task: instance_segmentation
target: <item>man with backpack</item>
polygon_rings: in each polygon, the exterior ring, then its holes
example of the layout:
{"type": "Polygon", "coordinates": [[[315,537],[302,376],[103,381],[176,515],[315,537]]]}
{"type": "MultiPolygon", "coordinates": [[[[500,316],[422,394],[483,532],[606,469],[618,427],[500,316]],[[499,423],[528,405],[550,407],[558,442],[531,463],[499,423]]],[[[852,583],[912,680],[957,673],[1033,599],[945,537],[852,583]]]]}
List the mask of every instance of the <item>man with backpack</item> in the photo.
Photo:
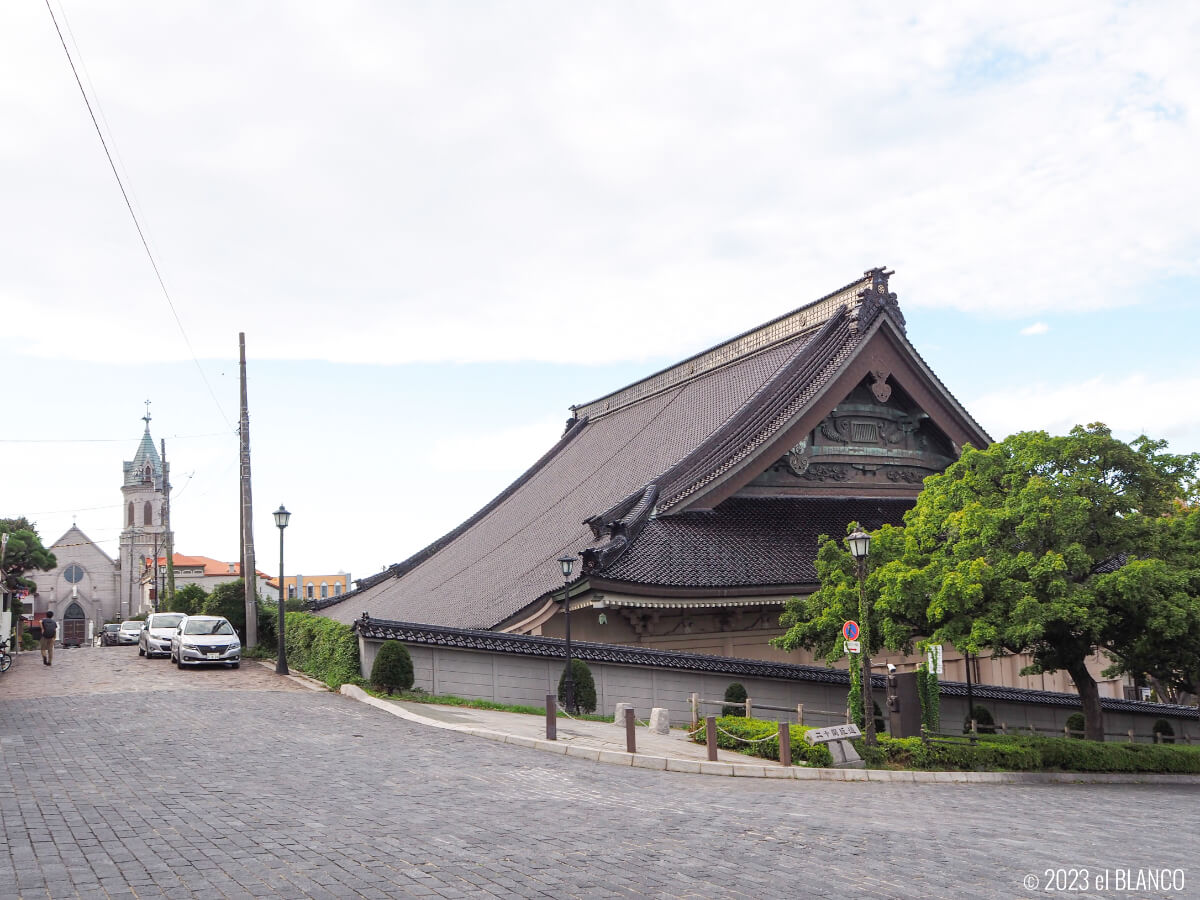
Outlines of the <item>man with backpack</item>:
{"type": "Polygon", "coordinates": [[[42,632],[40,647],[44,665],[48,666],[52,665],[53,648],[57,630],[57,624],[53,617],[53,611],[48,611],[41,624],[42,632]]]}

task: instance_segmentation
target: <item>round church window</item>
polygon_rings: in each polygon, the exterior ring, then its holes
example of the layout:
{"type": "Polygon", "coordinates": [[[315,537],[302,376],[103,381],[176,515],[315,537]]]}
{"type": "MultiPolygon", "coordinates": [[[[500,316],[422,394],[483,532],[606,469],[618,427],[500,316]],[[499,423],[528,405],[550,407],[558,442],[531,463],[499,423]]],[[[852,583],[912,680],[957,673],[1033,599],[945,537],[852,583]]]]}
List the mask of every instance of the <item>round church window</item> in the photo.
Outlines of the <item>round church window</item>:
{"type": "Polygon", "coordinates": [[[64,576],[67,581],[72,584],[78,584],[83,578],[85,573],[82,567],[72,562],[64,571],[64,576]]]}

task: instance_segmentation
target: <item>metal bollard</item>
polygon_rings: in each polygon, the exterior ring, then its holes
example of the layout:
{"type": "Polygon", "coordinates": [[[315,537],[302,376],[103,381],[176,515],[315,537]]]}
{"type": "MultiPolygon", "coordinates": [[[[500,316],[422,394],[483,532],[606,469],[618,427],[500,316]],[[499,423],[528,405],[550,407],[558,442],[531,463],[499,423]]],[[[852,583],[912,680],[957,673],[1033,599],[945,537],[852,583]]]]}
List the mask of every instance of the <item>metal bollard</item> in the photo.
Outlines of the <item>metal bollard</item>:
{"type": "Polygon", "coordinates": [[[789,723],[780,721],[778,725],[779,735],[779,747],[780,765],[787,767],[791,767],[791,761],[790,730],[789,723]]]}
{"type": "Polygon", "coordinates": [[[556,696],[553,694],[546,694],[546,739],[552,741],[556,741],[557,719],[556,696]]]}
{"type": "Polygon", "coordinates": [[[707,752],[709,761],[717,761],[717,739],[716,716],[707,716],[705,719],[707,752]]]}
{"type": "Polygon", "coordinates": [[[629,707],[624,711],[627,752],[631,754],[636,753],[635,719],[633,708],[629,707]]]}

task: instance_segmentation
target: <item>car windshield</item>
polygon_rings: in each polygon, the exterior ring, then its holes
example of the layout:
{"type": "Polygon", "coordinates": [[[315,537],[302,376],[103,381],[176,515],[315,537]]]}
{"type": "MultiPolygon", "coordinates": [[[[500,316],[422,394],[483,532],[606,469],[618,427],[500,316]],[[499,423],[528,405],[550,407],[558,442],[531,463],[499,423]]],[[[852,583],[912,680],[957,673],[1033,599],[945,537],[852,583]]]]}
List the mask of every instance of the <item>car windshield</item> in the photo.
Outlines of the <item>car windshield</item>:
{"type": "Polygon", "coordinates": [[[231,635],[235,633],[229,622],[223,619],[215,620],[202,620],[188,619],[183,628],[183,633],[191,635],[231,635]]]}
{"type": "Polygon", "coordinates": [[[114,632],[119,630],[120,626],[117,624],[104,624],[104,630],[110,632],[114,632]]]}
{"type": "Polygon", "coordinates": [[[171,615],[156,615],[150,621],[150,627],[157,628],[177,628],[183,617],[181,613],[171,615]]]}
{"type": "Polygon", "coordinates": [[[132,621],[128,621],[121,624],[121,630],[139,630],[142,626],[142,622],[132,621]]]}

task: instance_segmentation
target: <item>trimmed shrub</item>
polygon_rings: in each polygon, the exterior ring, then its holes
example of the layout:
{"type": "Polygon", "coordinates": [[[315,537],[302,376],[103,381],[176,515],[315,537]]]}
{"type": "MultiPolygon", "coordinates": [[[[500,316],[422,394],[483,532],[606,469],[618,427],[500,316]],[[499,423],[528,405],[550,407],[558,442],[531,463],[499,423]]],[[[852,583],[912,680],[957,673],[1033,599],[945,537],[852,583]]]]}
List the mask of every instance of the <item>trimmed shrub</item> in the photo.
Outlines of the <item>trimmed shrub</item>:
{"type": "Polygon", "coordinates": [[[1084,734],[1086,721],[1083,712],[1077,712],[1070,715],[1067,719],[1065,724],[1068,731],[1067,736],[1076,739],[1084,739],[1084,734]]]}
{"type": "Polygon", "coordinates": [[[992,715],[988,709],[980,705],[976,705],[971,714],[964,719],[963,734],[970,733],[972,717],[976,723],[976,730],[978,734],[995,734],[994,720],[992,715]]]}
{"type": "MultiPolygon", "coordinates": [[[[571,669],[574,691],[574,698],[577,709],[584,713],[593,713],[597,706],[597,697],[594,679],[590,669],[584,661],[573,657],[571,661],[571,669]]],[[[565,709],[567,704],[566,691],[566,668],[565,665],[558,684],[558,701],[565,709]]]]}
{"type": "Polygon", "coordinates": [[[1159,743],[1168,744],[1172,744],[1175,742],[1174,731],[1170,723],[1164,719],[1155,720],[1152,730],[1159,743]]]}
{"type": "Polygon", "coordinates": [[[748,696],[747,691],[741,683],[733,682],[728,685],[724,693],[723,700],[730,704],[742,704],[740,705],[727,705],[722,707],[722,716],[745,716],[745,702],[748,696]]]}
{"type": "MultiPolygon", "coordinates": [[[[720,748],[748,754],[767,759],[779,760],[778,722],[744,717],[744,707],[740,715],[718,717],[717,744],[720,748]]],[[[811,729],[807,726],[791,725],[789,733],[793,765],[804,763],[818,767],[828,767],[832,765],[832,756],[826,744],[810,745],[804,738],[804,734],[811,729]]],[[[702,726],[692,738],[695,743],[706,744],[706,731],[702,726]]]]}
{"type": "Polygon", "coordinates": [[[397,641],[389,640],[380,647],[373,664],[370,677],[371,682],[378,688],[386,691],[390,695],[396,690],[406,690],[412,687],[414,680],[413,664],[409,653],[404,645],[397,641]]]}

